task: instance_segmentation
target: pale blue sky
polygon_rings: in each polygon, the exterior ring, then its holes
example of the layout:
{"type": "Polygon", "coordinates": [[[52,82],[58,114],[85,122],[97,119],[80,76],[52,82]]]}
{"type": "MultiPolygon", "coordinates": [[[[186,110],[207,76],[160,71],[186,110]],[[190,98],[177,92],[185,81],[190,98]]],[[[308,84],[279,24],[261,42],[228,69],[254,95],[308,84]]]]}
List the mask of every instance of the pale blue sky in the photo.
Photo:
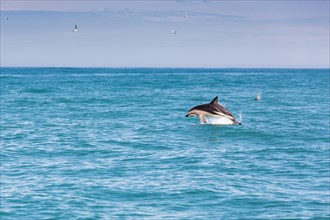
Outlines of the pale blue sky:
{"type": "Polygon", "coordinates": [[[166,1],[27,1],[1,0],[1,66],[39,66],[104,67],[254,67],[329,68],[329,0],[293,1],[190,1],[186,0],[166,1]],[[72,31],[76,23],[79,27],[78,33],[72,31]],[[171,30],[177,30],[176,35],[171,34],[171,30]],[[187,20],[184,13],[188,15],[187,20]]]}

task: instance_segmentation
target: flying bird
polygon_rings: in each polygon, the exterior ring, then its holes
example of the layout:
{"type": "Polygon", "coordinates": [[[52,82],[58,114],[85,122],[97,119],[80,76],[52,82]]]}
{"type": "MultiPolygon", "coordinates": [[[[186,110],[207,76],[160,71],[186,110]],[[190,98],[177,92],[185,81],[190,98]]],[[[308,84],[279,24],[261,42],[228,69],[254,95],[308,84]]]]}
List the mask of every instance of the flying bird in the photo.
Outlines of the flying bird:
{"type": "Polygon", "coordinates": [[[78,28],[76,24],[73,30],[73,32],[77,32],[78,30],[78,28]]]}
{"type": "Polygon", "coordinates": [[[237,121],[236,120],[234,116],[225,108],[218,103],[218,96],[216,96],[210,103],[199,105],[194,107],[187,112],[186,117],[188,117],[197,116],[199,119],[201,123],[210,124],[220,124],[224,125],[235,124],[241,125],[241,123],[237,121]]]}

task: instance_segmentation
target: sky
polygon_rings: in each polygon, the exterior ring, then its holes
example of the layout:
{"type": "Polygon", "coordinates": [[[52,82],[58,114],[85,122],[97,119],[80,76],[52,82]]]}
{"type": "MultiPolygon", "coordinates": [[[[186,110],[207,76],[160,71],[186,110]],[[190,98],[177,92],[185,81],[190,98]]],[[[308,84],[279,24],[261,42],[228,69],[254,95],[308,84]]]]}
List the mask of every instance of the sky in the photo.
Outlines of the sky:
{"type": "Polygon", "coordinates": [[[1,33],[0,44],[1,66],[46,67],[180,67],[187,68],[191,67],[212,68],[329,68],[330,38],[329,34],[330,26],[329,16],[330,6],[329,0],[262,0],[250,1],[246,0],[224,1],[199,0],[129,1],[77,1],[52,0],[29,1],[1,0],[0,6],[1,18],[1,33]],[[76,23],[79,31],[72,32],[76,23]],[[174,35],[172,30],[177,31],[174,35]]]}

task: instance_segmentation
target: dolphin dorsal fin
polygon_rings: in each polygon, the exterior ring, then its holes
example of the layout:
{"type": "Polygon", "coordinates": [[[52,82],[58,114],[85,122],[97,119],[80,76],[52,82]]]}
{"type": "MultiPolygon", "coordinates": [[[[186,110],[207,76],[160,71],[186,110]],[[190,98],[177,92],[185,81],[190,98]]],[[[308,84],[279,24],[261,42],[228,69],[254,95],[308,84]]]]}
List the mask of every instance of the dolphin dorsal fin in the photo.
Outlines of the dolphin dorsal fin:
{"type": "Polygon", "coordinates": [[[217,96],[210,102],[211,106],[213,104],[219,104],[218,101],[218,96],[217,96]]]}

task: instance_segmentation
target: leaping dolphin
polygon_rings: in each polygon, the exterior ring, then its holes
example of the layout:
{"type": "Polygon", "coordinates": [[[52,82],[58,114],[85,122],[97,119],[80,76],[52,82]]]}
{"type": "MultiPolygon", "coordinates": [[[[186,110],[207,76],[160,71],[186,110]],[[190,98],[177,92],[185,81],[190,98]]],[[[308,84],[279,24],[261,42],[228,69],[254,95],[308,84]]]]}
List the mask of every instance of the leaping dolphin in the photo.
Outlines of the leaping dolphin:
{"type": "Polygon", "coordinates": [[[210,103],[206,104],[199,105],[194,107],[187,112],[186,117],[188,117],[197,116],[202,123],[215,124],[236,124],[241,125],[241,123],[237,121],[236,120],[232,114],[225,108],[218,103],[218,96],[216,96],[210,103]]]}

